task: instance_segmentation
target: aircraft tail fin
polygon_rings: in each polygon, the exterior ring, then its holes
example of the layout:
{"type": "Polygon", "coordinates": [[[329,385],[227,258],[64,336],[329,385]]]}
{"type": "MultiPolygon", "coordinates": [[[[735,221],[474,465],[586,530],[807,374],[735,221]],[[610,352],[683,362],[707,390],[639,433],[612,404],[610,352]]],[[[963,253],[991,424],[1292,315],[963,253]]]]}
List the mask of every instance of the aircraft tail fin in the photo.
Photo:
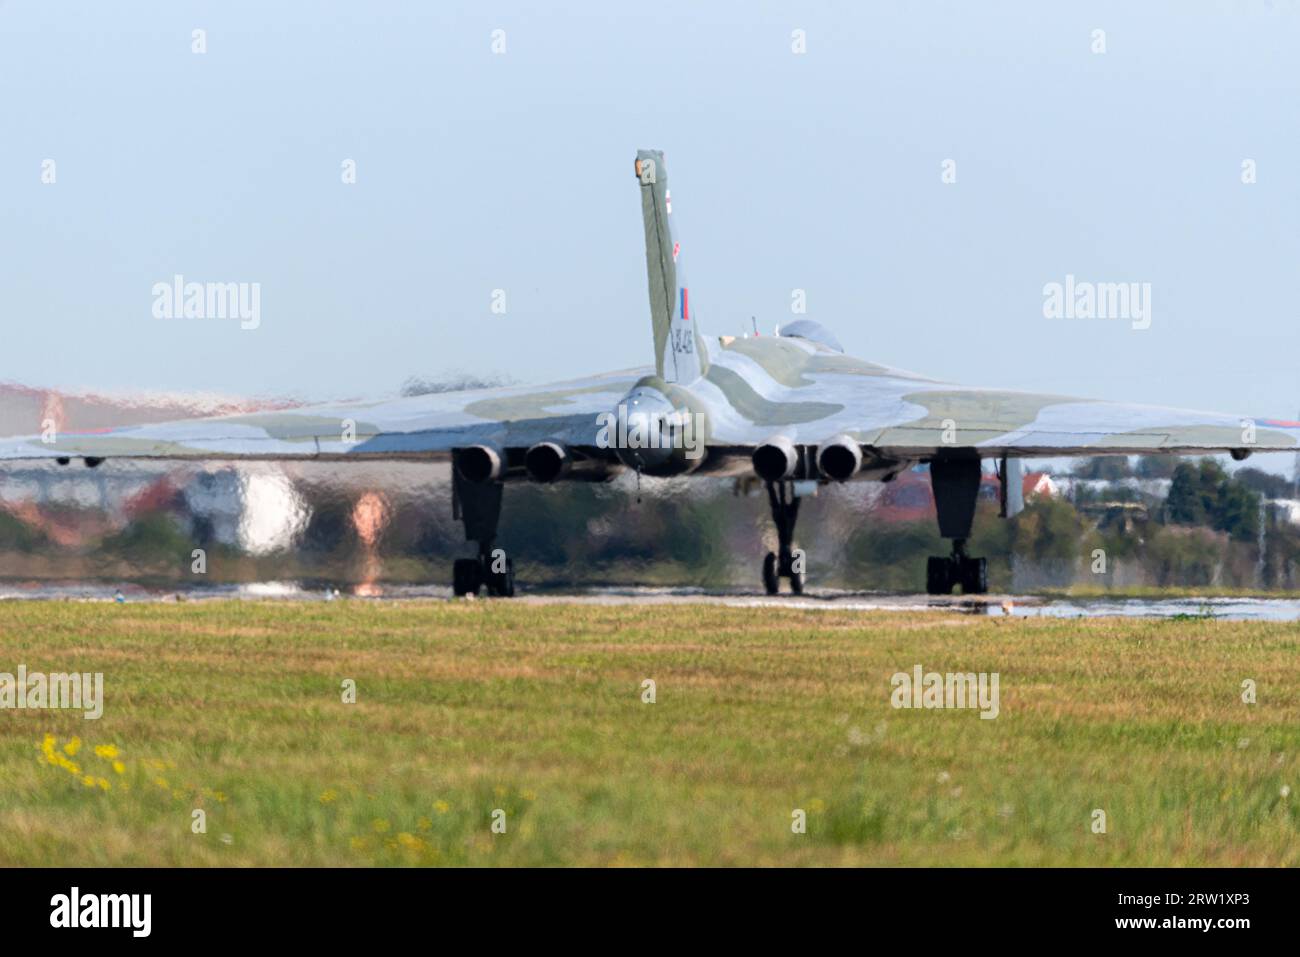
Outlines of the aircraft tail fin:
{"type": "Polygon", "coordinates": [[[708,359],[704,336],[700,333],[695,307],[681,269],[681,248],[672,225],[672,202],[663,152],[655,150],[638,150],[635,167],[640,189],[646,248],[647,272],[657,374],[670,383],[691,383],[707,371],[708,359]]]}

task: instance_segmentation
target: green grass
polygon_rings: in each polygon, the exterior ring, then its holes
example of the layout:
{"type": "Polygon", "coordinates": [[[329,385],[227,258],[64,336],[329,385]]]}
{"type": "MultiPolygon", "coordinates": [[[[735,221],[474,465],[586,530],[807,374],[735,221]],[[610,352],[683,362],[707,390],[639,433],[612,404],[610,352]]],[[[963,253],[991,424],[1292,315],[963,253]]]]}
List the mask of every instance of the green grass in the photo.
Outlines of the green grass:
{"type": "Polygon", "coordinates": [[[944,613],[877,613],[701,606],[540,606],[519,602],[350,603],[209,602],[181,604],[0,603],[0,671],[103,671],[106,705],[99,722],[69,712],[0,711],[0,864],[9,865],[1293,865],[1300,864],[1300,625],[1211,621],[989,619],[944,613]],[[1000,673],[1001,715],[986,721],[973,711],[894,710],[889,676],[918,664],[927,670],[1000,673]],[[81,739],[76,776],[41,753],[46,734],[81,739]],[[119,748],[122,774],[92,751],[97,744],[119,748]],[[1108,833],[1091,833],[1091,814],[1098,807],[1108,815],[1108,833]],[[1246,677],[1258,683],[1257,705],[1239,699],[1246,677]],[[356,680],[357,703],[341,703],[341,681],[356,680]],[[791,833],[793,810],[807,812],[807,834],[791,833]],[[656,681],[657,703],[642,703],[641,682],[656,681]],[[190,832],[196,808],[207,814],[207,834],[190,832]],[[489,830],[494,809],[505,811],[506,834],[489,830]]]}

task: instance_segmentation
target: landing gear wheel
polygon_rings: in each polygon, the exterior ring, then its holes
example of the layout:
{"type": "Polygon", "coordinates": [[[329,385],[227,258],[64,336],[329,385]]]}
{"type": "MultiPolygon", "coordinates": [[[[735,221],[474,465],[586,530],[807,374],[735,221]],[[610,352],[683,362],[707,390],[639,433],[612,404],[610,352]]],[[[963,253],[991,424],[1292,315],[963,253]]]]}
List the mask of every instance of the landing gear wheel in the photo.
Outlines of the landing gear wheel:
{"type": "Polygon", "coordinates": [[[778,595],[781,577],[789,578],[791,592],[797,595],[803,593],[806,578],[803,568],[804,554],[793,547],[793,537],[801,500],[795,493],[795,482],[782,480],[765,482],[773,520],[777,530],[778,551],[766,553],[763,566],[763,582],[767,595],[778,595]]]}
{"type": "Polygon", "coordinates": [[[952,560],[946,557],[930,556],[927,563],[927,580],[926,589],[928,594],[935,595],[944,595],[951,594],[953,583],[951,573],[952,560]]]}
{"type": "Polygon", "coordinates": [[[792,594],[801,595],[803,592],[806,579],[806,575],[804,571],[793,572],[789,575],[792,594]]]}
{"type": "Polygon", "coordinates": [[[942,595],[951,594],[955,586],[960,586],[963,595],[986,594],[988,589],[987,582],[987,563],[985,558],[971,558],[961,554],[948,557],[929,557],[927,565],[927,593],[934,595],[942,595]]]}
{"type": "Polygon", "coordinates": [[[768,595],[776,595],[779,591],[778,560],[776,554],[769,551],[764,558],[762,576],[765,590],[768,595]]]}
{"type": "Polygon", "coordinates": [[[453,566],[453,592],[456,597],[462,597],[469,594],[477,594],[481,584],[480,565],[478,559],[456,559],[453,566]]]}
{"type": "Polygon", "coordinates": [[[500,597],[514,597],[514,584],[513,559],[506,558],[504,571],[500,572],[488,571],[486,578],[487,591],[489,595],[500,597]]]}
{"type": "Polygon", "coordinates": [[[960,565],[962,593],[967,595],[978,594],[986,594],[988,589],[987,584],[987,566],[985,558],[963,558],[960,565]]]}

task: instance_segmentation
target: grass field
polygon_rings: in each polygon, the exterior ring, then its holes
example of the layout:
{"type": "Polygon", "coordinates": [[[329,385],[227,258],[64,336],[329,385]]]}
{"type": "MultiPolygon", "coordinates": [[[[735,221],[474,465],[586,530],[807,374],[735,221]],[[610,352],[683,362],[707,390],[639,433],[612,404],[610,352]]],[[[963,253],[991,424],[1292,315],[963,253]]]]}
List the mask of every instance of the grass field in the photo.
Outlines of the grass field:
{"type": "Polygon", "coordinates": [[[0,865],[1300,865],[1300,625],[1212,621],[988,619],[944,613],[861,613],[701,606],[541,607],[503,602],[343,603],[212,602],[181,604],[0,603],[0,671],[103,671],[105,707],[98,722],[68,711],[0,710],[0,865]],[[919,664],[927,671],[998,672],[1001,714],[983,721],[975,710],[894,710],[889,676],[919,664]],[[1257,682],[1258,704],[1240,700],[1244,679],[1257,682]],[[1107,833],[1092,833],[1093,809],[1105,810],[1107,833]],[[806,834],[792,833],[793,810],[806,812],[806,834]],[[344,679],[356,681],[356,704],[342,702],[344,679]],[[206,833],[191,832],[195,809],[206,813],[206,833]],[[654,704],[641,700],[644,679],[656,681],[654,704]],[[505,834],[490,830],[494,810],[504,811],[505,834]]]}

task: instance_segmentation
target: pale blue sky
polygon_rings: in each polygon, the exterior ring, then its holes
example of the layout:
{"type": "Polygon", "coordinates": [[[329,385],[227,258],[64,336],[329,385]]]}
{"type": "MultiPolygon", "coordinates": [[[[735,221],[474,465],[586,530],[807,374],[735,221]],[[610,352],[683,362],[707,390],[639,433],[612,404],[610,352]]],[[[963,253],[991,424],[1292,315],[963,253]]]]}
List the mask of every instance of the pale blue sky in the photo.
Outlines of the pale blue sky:
{"type": "Polygon", "coordinates": [[[638,146],[666,149],[695,310],[710,333],[739,333],[755,314],[764,330],[790,318],[791,289],[807,289],[808,315],[833,329],[850,353],[955,381],[1290,418],[1300,407],[1300,237],[1300,5],[1289,3],[500,3],[6,2],[0,2],[0,239],[5,336],[0,379],[70,388],[196,390],[325,398],[392,394],[406,377],[453,369],[539,382],[652,361],[641,230],[631,162],[638,146]],[[152,318],[150,286],[178,272],[193,280],[261,282],[261,326],[152,318]],[[1152,326],[1044,319],[1042,286],[1065,278],[1152,283],[1152,326]],[[492,289],[507,290],[507,315],[489,312],[492,289]],[[358,184],[340,183],[343,159],[358,161],[358,184]],[[57,161],[57,184],[40,184],[41,160],[57,161]],[[207,29],[207,54],[191,53],[192,29],[207,29]],[[1258,162],[1258,184],[1241,184],[1244,158],[1258,162]],[[806,30],[807,54],[791,54],[791,30],[806,30]],[[940,182],[944,159],[957,160],[957,184],[940,182]],[[490,51],[494,28],[506,30],[506,55],[490,51]],[[1106,30],[1107,53],[1090,52],[1095,28],[1106,30]]]}

